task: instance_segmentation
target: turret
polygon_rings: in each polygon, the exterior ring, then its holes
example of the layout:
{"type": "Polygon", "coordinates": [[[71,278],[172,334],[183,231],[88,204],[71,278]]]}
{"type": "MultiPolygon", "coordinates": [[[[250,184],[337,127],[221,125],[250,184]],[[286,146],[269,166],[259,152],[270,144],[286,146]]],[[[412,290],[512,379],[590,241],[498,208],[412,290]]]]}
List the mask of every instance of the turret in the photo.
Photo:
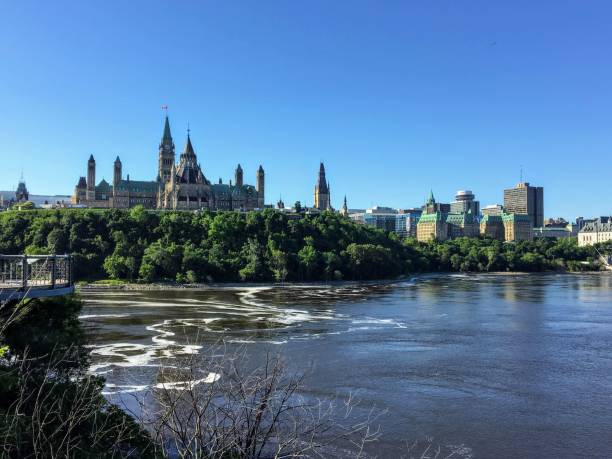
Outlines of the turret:
{"type": "Polygon", "coordinates": [[[257,172],[256,181],[256,187],[258,195],[258,205],[257,203],[258,208],[263,209],[265,204],[265,175],[263,167],[260,165],[257,172]]]}
{"type": "Polygon", "coordinates": [[[120,159],[118,155],[114,163],[114,164],[113,187],[116,188],[122,179],[122,164],[120,159]]]}
{"type": "Polygon", "coordinates": [[[344,199],[344,200],[342,208],[340,212],[340,214],[344,216],[348,216],[349,212],[348,213],[347,199],[345,194],[344,199]]]}
{"type": "Polygon", "coordinates": [[[29,200],[29,193],[27,189],[25,181],[22,175],[18,184],[18,186],[15,194],[16,196],[16,201],[19,202],[24,202],[29,200]]]}
{"type": "Polygon", "coordinates": [[[158,160],[158,180],[162,182],[168,182],[170,178],[172,166],[175,162],[175,148],[171,134],[168,116],[166,116],[163,134],[159,147],[158,160]]]}
{"type": "Polygon", "coordinates": [[[171,180],[169,180],[172,187],[172,189],[174,189],[176,184],[176,167],[174,163],[171,166],[170,179],[171,180]]]}
{"type": "Polygon", "coordinates": [[[96,167],[96,163],[92,154],[88,160],[87,177],[87,189],[86,198],[89,202],[95,200],[95,183],[96,167]]]}
{"type": "Polygon", "coordinates": [[[243,185],[243,171],[240,164],[239,163],[235,171],[235,186],[238,187],[242,187],[243,185]]]}

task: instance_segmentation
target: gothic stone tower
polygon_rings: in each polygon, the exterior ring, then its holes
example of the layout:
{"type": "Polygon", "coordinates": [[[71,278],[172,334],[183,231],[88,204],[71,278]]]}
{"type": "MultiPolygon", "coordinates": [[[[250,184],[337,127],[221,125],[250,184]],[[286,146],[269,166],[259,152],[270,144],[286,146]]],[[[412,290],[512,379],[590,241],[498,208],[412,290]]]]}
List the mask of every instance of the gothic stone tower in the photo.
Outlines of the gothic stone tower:
{"type": "Polygon", "coordinates": [[[263,167],[260,165],[257,172],[256,181],[256,187],[258,195],[258,205],[257,203],[258,208],[263,209],[265,204],[265,175],[263,167]]]}
{"type": "Polygon", "coordinates": [[[87,176],[87,186],[86,199],[89,201],[95,201],[95,185],[96,163],[94,158],[91,154],[88,161],[87,176]]]}
{"type": "Polygon", "coordinates": [[[168,116],[166,116],[163,136],[159,146],[158,163],[158,181],[165,183],[170,181],[172,167],[175,163],[175,148],[171,134],[168,116]]]}
{"type": "Polygon", "coordinates": [[[122,164],[120,159],[118,155],[114,163],[114,164],[113,187],[116,188],[122,179],[122,164]]]}
{"type": "Polygon", "coordinates": [[[239,163],[235,171],[235,186],[238,187],[242,187],[243,185],[243,171],[240,164],[239,163]]]}
{"type": "Polygon", "coordinates": [[[324,164],[320,162],[320,167],[318,179],[317,183],[314,190],[314,207],[319,210],[331,210],[330,197],[330,188],[329,184],[326,179],[324,164]]]}

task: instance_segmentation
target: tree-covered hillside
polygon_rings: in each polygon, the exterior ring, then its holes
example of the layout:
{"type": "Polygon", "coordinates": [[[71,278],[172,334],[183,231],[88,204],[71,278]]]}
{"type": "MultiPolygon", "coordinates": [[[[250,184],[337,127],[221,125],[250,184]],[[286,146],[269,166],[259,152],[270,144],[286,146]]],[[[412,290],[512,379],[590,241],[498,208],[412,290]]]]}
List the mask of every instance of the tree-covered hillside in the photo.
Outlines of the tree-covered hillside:
{"type": "Polygon", "coordinates": [[[458,271],[538,271],[556,269],[596,269],[596,252],[591,248],[579,248],[574,239],[556,241],[548,240],[507,244],[489,239],[465,238],[442,242],[419,243],[413,239],[402,240],[393,234],[358,224],[336,214],[327,212],[316,215],[290,215],[271,210],[247,213],[227,212],[151,212],[138,207],[130,210],[89,210],[77,209],[55,210],[11,211],[0,214],[0,253],[8,254],[29,253],[72,253],[75,259],[75,274],[78,279],[99,279],[106,278],[149,281],[168,280],[183,282],[356,280],[391,278],[413,272],[458,271]]]}

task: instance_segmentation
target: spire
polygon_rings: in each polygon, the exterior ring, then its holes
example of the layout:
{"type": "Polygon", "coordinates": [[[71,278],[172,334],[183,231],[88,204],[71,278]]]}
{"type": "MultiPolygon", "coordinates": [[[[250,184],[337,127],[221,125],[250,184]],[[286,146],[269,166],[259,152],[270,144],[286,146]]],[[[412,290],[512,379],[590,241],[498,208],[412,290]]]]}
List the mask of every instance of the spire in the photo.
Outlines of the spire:
{"type": "Polygon", "coordinates": [[[259,174],[260,173],[264,173],[264,170],[261,164],[258,169],[259,174]]]}
{"type": "Polygon", "coordinates": [[[165,119],[165,123],[163,135],[162,140],[162,144],[168,145],[172,145],[172,138],[170,128],[169,119],[167,115],[166,115],[165,119]]]}
{"type": "Polygon", "coordinates": [[[325,174],[325,168],[323,162],[320,163],[319,177],[318,175],[317,185],[319,193],[326,194],[328,193],[329,186],[328,185],[325,174]]]}
{"type": "Polygon", "coordinates": [[[94,154],[91,154],[89,160],[90,161],[95,161],[93,155],[94,154]]]}
{"type": "Polygon", "coordinates": [[[119,157],[120,156],[117,156],[115,162],[116,163],[120,163],[121,161],[119,157]]]}
{"type": "Polygon", "coordinates": [[[433,192],[434,191],[430,190],[429,198],[428,199],[428,203],[432,203],[432,204],[436,202],[434,197],[433,192]]]}
{"type": "Polygon", "coordinates": [[[340,214],[346,216],[348,215],[348,212],[347,199],[345,194],[344,199],[342,209],[341,208],[340,214]]]}
{"type": "Polygon", "coordinates": [[[190,138],[189,128],[188,132],[186,145],[184,150],[183,155],[190,157],[195,157],[195,154],[190,138]]]}

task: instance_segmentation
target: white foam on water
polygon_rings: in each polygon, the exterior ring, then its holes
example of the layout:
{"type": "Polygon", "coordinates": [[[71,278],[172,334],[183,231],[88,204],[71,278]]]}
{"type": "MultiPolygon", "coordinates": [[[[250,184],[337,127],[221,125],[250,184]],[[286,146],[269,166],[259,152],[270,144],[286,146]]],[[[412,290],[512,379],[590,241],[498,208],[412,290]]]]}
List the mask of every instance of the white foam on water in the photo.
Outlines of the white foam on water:
{"type": "Polygon", "coordinates": [[[398,321],[394,319],[385,319],[367,318],[362,319],[355,319],[350,322],[353,324],[373,324],[392,325],[398,328],[407,328],[407,325],[405,323],[398,321]]]}
{"type": "Polygon", "coordinates": [[[157,389],[172,390],[182,390],[191,389],[197,385],[204,383],[211,384],[219,380],[221,376],[219,373],[210,372],[206,377],[201,379],[189,381],[182,381],[172,382],[156,383],[153,387],[157,389]]]}
{"type": "Polygon", "coordinates": [[[103,318],[114,318],[129,317],[129,314],[92,314],[88,315],[82,315],[78,316],[78,318],[84,320],[82,319],[103,318]]]}
{"type": "Polygon", "coordinates": [[[140,392],[145,390],[149,387],[146,385],[116,385],[108,382],[105,386],[105,390],[101,391],[102,395],[112,395],[122,393],[131,393],[140,392]],[[118,389],[114,391],[106,389],[118,389]]]}
{"type": "MultiPolygon", "coordinates": [[[[146,299],[122,298],[118,300],[93,299],[92,303],[123,305],[135,307],[191,307],[199,314],[205,315],[216,314],[212,317],[199,317],[168,319],[146,326],[146,330],[152,333],[150,344],[132,343],[115,343],[107,345],[93,346],[92,355],[107,358],[107,362],[97,362],[90,367],[90,372],[97,374],[111,373],[113,367],[158,367],[159,359],[171,359],[180,355],[198,354],[203,346],[191,344],[180,344],[176,338],[179,327],[192,327],[207,333],[225,333],[230,328],[219,327],[211,328],[210,324],[226,320],[231,320],[230,316],[242,317],[252,323],[267,322],[272,325],[266,337],[260,339],[258,335],[262,330],[255,327],[241,327],[238,331],[245,337],[237,337],[227,342],[244,344],[261,343],[283,345],[294,339],[317,339],[325,336],[387,327],[406,328],[407,324],[390,318],[380,319],[369,317],[352,319],[346,314],[336,313],[332,308],[309,310],[270,304],[258,297],[258,294],[279,287],[269,286],[235,287],[239,303],[232,303],[186,298],[158,301],[146,299]],[[306,328],[301,334],[295,331],[279,340],[273,334],[305,323],[331,320],[343,322],[350,321],[351,325],[345,330],[323,331],[309,334],[306,328]],[[256,333],[255,337],[248,336],[251,333],[256,333]]],[[[303,298],[330,298],[330,292],[336,291],[345,296],[352,294],[362,294],[364,289],[357,287],[334,288],[326,286],[309,286],[303,298]]],[[[82,318],[126,317],[130,314],[109,314],[86,314],[82,318]]],[[[287,286],[286,288],[305,290],[303,286],[287,286]]]]}

